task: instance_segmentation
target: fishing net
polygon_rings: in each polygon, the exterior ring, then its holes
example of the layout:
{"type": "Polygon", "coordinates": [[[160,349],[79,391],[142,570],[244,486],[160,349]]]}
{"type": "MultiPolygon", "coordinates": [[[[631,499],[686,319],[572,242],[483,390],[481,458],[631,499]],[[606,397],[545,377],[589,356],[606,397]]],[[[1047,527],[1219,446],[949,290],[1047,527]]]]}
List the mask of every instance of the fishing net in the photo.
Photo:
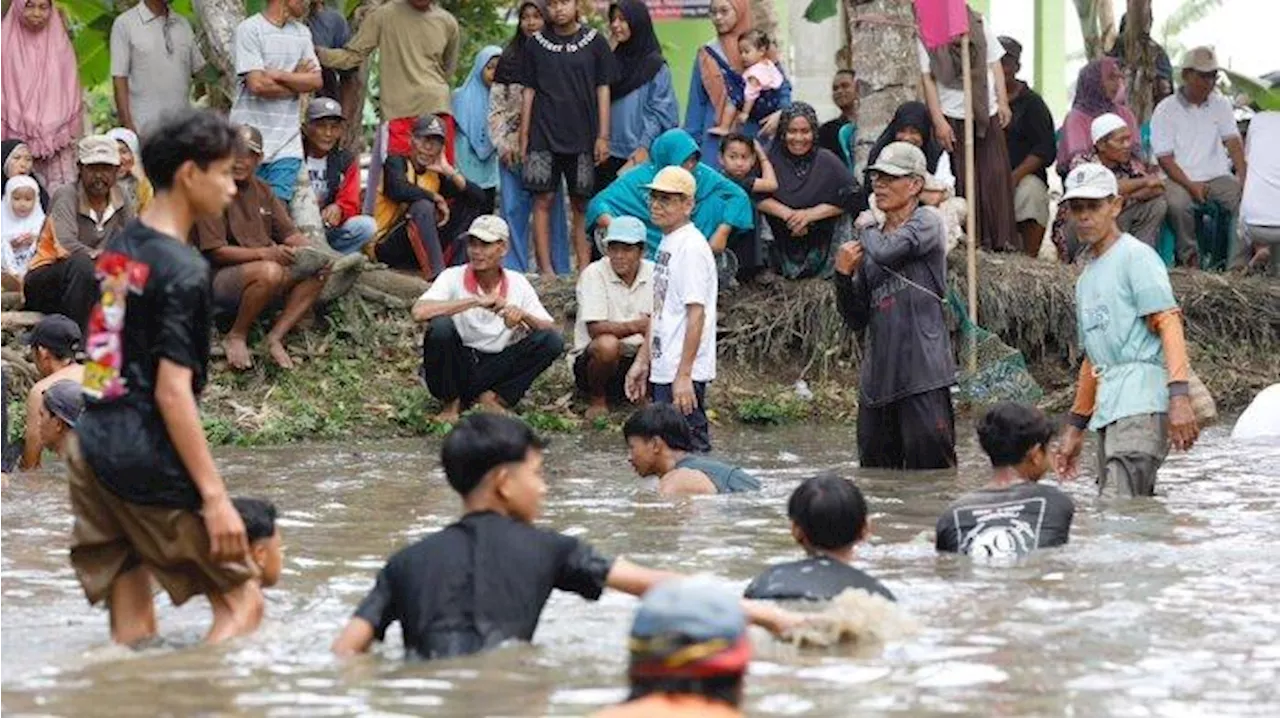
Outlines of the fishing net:
{"type": "Polygon", "coordinates": [[[977,325],[971,320],[959,295],[954,290],[948,293],[948,304],[959,325],[957,336],[959,367],[959,397],[962,402],[977,406],[985,406],[1004,401],[1035,405],[1043,398],[1043,391],[1029,371],[1022,352],[1005,343],[995,334],[977,325]],[[976,362],[970,361],[976,351],[976,362]]]}

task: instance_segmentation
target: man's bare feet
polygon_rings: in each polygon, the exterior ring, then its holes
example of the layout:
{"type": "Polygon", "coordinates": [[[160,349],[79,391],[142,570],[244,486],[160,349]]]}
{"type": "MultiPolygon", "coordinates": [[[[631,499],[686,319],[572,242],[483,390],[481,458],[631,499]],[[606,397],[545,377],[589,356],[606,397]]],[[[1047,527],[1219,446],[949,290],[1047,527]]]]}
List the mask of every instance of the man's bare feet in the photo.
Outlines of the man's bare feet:
{"type": "Polygon", "coordinates": [[[295,368],[295,364],[288,352],[282,340],[269,335],[266,339],[266,344],[268,352],[272,360],[280,367],[287,370],[295,368]]]}
{"type": "Polygon", "coordinates": [[[486,391],[479,396],[475,403],[480,410],[489,413],[502,414],[504,415],[509,413],[508,409],[498,396],[492,391],[486,391]]]}
{"type": "Polygon", "coordinates": [[[451,424],[456,423],[460,417],[461,407],[461,403],[459,398],[447,403],[437,415],[433,419],[436,423],[451,424]]]}
{"type": "Polygon", "coordinates": [[[251,353],[247,345],[246,338],[238,335],[227,334],[222,343],[226,359],[232,368],[236,370],[246,370],[252,368],[253,364],[251,353]]]}
{"type": "Polygon", "coordinates": [[[597,399],[593,398],[584,414],[584,418],[590,422],[607,415],[609,411],[607,400],[602,397],[597,399]]]}

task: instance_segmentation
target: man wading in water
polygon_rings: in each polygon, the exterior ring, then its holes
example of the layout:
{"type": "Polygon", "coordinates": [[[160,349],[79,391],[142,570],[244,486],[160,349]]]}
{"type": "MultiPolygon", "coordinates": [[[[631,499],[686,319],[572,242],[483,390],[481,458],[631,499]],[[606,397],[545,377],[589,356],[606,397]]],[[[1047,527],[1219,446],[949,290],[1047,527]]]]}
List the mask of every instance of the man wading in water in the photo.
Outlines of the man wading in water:
{"type": "Polygon", "coordinates": [[[1085,427],[1098,432],[1099,492],[1111,485],[1122,496],[1153,496],[1157,471],[1167,454],[1170,441],[1177,450],[1189,450],[1200,433],[1188,394],[1189,369],[1181,316],[1163,262],[1153,248],[1118,228],[1117,219],[1123,207],[1115,175],[1103,165],[1088,163],[1074,168],[1066,178],[1064,199],[1080,240],[1089,247],[1089,261],[1076,285],[1077,322],[1086,356],[1080,370],[1075,401],[1055,459],[1056,474],[1067,479],[1077,474],[1085,427]]]}

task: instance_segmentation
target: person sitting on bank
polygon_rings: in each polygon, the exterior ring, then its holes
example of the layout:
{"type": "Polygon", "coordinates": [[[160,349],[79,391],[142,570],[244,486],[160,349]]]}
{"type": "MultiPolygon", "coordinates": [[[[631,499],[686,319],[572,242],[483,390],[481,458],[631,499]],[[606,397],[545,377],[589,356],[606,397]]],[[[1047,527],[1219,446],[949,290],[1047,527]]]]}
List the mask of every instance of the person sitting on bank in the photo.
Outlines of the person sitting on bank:
{"type": "Polygon", "coordinates": [[[72,381],[78,386],[83,379],[84,366],[75,360],[76,351],[82,347],[82,334],[79,326],[69,318],[60,314],[50,314],[41,319],[24,340],[31,348],[32,363],[41,377],[28,393],[26,404],[27,422],[20,469],[39,469],[46,444],[40,418],[45,393],[54,385],[62,381],[72,381]]]}
{"type": "Polygon", "coordinates": [[[238,130],[242,142],[231,169],[238,190],[222,216],[199,220],[192,230],[191,242],[207,257],[213,268],[212,289],[215,306],[236,316],[223,341],[227,362],[236,370],[250,369],[254,363],[247,343],[248,334],[255,321],[274,301],[283,297],[284,307],[264,339],[270,357],[280,368],[291,369],[295,365],[284,344],[285,337],[313,307],[324,285],[330,261],[326,255],[309,246],[308,240],[295,227],[285,205],[256,171],[262,158],[261,134],[253,127],[241,126],[238,130]]]}
{"type": "MultiPolygon", "coordinates": [[[[37,414],[27,414],[27,435],[29,440],[34,431],[37,440],[36,449],[40,454],[46,450],[53,451],[60,459],[66,456],[66,439],[72,432],[84,409],[84,395],[81,383],[71,379],[62,379],[50,385],[43,393],[37,414]]],[[[38,460],[35,466],[22,466],[26,471],[39,468],[38,460]]]]}
{"type": "MultiPolygon", "coordinates": [[[[374,640],[382,640],[391,624],[399,621],[406,653],[429,661],[484,652],[511,641],[530,641],[553,588],[596,601],[606,588],[641,596],[657,585],[680,578],[679,574],[642,567],[622,558],[606,557],[578,538],[535,526],[547,491],[543,471],[545,442],[517,418],[477,413],[461,419],[445,438],[439,455],[449,485],[463,500],[463,514],[456,522],[396,552],[385,564],[371,589],[331,647],[340,658],[366,652],[374,640]]],[[[779,634],[799,625],[799,617],[766,604],[734,599],[740,610],[754,623],[779,634]]]]}
{"type": "Polygon", "coordinates": [[[978,422],[977,433],[980,444],[993,466],[992,480],[983,488],[965,494],[949,506],[938,519],[936,529],[936,549],[941,552],[961,553],[982,558],[1017,558],[1037,548],[1065,545],[1068,541],[1075,506],[1070,497],[1056,487],[1039,483],[1050,467],[1050,445],[1055,428],[1041,410],[1034,407],[1010,402],[1001,402],[991,407],[978,422]]]}
{"type": "Polygon", "coordinates": [[[837,252],[835,285],[838,309],[848,327],[856,331],[866,330],[864,360],[862,364],[857,439],[861,466],[901,470],[940,469],[956,466],[954,416],[950,387],[956,383],[956,368],[943,310],[946,287],[946,241],[944,223],[939,214],[919,204],[927,173],[925,156],[919,148],[903,141],[886,145],[869,171],[877,207],[886,214],[881,224],[866,210],[857,219],[859,241],[844,243],[837,252]]]}
{"type": "Polygon", "coordinates": [[[338,146],[345,129],[345,122],[340,102],[328,97],[316,97],[309,102],[306,125],[303,130],[303,145],[310,181],[321,210],[327,242],[337,253],[348,254],[358,252],[374,237],[377,227],[373,217],[360,214],[361,195],[359,163],[354,155],[338,146]]]}
{"type": "Polygon", "coordinates": [[[1176,235],[1178,260],[1185,266],[1199,267],[1199,258],[1194,212],[1196,207],[1215,202],[1233,216],[1238,212],[1247,169],[1243,146],[1230,101],[1215,89],[1219,69],[1215,53],[1209,47],[1196,47],[1187,52],[1181,65],[1182,88],[1156,105],[1150,122],[1152,151],[1162,169],[1169,178],[1166,190],[1170,221],[1176,235]]]}
{"type": "Polygon", "coordinates": [[[589,405],[585,415],[588,420],[607,414],[609,400],[625,401],[625,378],[648,331],[653,304],[653,262],[644,259],[646,228],[640,219],[625,216],[615,218],[607,228],[604,240],[606,256],[594,262],[581,272],[576,289],[577,313],[574,335],[574,346],[570,359],[577,388],[588,397],[589,405]]]}
{"type": "Polygon", "coordinates": [[[745,615],[740,602],[728,587],[706,578],[696,577],[664,582],[645,594],[636,613],[630,634],[629,693],[624,703],[594,713],[593,718],[670,718],[682,716],[705,718],[740,718],[745,679],[751,655],[751,647],[745,615]]]}
{"type": "Polygon", "coordinates": [[[446,268],[412,307],[413,320],[429,325],[424,339],[421,375],[430,393],[445,405],[435,419],[448,424],[456,421],[462,410],[475,403],[485,410],[502,413],[516,406],[532,384],[563,352],[563,339],[526,276],[503,267],[510,231],[505,221],[494,215],[482,215],[473,221],[466,234],[468,265],[446,268]]]}
{"type": "Polygon", "coordinates": [[[368,251],[373,258],[394,268],[420,272],[425,280],[432,281],[450,264],[456,263],[461,257],[461,248],[448,243],[482,213],[486,197],[482,189],[468,181],[445,157],[446,126],[437,116],[428,114],[419,117],[413,127],[409,156],[389,155],[385,160],[374,213],[378,231],[368,251]]]}
{"type": "Polygon", "coordinates": [[[862,493],[854,483],[839,476],[828,474],[808,478],[793,491],[788,503],[792,537],[808,554],[807,558],[770,567],[751,582],[744,593],[744,598],[760,600],[790,600],[829,601],[847,589],[858,589],[896,602],[894,595],[877,580],[852,565],[856,545],[866,540],[870,532],[867,505],[862,493]]]}
{"type": "Polygon", "coordinates": [[[664,495],[686,495],[745,492],[760,490],[759,480],[741,468],[696,452],[693,434],[688,421],[674,405],[666,403],[652,403],[632,414],[623,426],[623,434],[628,447],[630,464],[641,477],[659,476],[658,491],[664,495]]]}
{"type": "Polygon", "coordinates": [[[78,160],[79,172],[77,181],[55,190],[50,200],[49,215],[57,242],[72,254],[85,253],[95,259],[104,245],[135,217],[135,213],[118,184],[117,175],[121,162],[117,141],[105,135],[91,135],[80,140],[78,147],[78,160]]]}
{"type": "Polygon", "coordinates": [[[1062,434],[1054,460],[1056,475],[1070,479],[1076,474],[1086,427],[1098,432],[1099,493],[1111,486],[1120,496],[1153,497],[1158,473],[1171,445],[1180,452],[1191,449],[1199,435],[1199,427],[1189,396],[1190,373],[1181,314],[1164,263],[1154,249],[1121,231],[1116,221],[1123,204],[1115,176],[1102,165],[1086,164],[1073,169],[1066,178],[1063,200],[1091,257],[1075,284],[1076,314],[1084,353],[1069,421],[1062,434]]]}
{"type": "Polygon", "coordinates": [[[1057,152],[1054,120],[1047,105],[1039,94],[1016,76],[1021,69],[1022,45],[1014,38],[1003,36],[998,38],[1005,51],[1000,61],[1012,117],[1005,134],[1011,168],[1015,219],[1025,253],[1036,258],[1050,218],[1050,199],[1046,168],[1055,162],[1057,152]]]}

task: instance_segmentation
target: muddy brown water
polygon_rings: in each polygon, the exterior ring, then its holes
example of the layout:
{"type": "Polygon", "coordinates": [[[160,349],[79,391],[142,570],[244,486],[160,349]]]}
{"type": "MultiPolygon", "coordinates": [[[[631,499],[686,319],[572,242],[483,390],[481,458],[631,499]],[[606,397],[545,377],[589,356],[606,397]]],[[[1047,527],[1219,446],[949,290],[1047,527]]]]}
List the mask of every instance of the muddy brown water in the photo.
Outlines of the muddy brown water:
{"type": "MultiPolygon", "coordinates": [[[[1018,566],[989,566],[934,554],[931,541],[935,518],[951,498],[983,481],[985,466],[971,437],[962,444],[960,475],[908,476],[859,471],[854,460],[851,428],[795,428],[718,433],[718,449],[761,474],[766,488],[757,496],[666,501],[630,473],[619,436],[556,437],[547,461],[551,490],[542,523],[643,563],[719,575],[741,587],[767,563],[797,557],[785,519],[785,499],[799,479],[832,468],[857,478],[874,512],[874,538],[859,551],[858,564],[885,582],[921,625],[920,633],[875,650],[799,652],[766,643],[751,668],[746,706],[752,715],[1280,716],[1280,445],[1235,445],[1222,427],[1209,430],[1193,453],[1170,458],[1154,501],[1099,501],[1086,481],[1065,485],[1078,504],[1070,546],[1041,552],[1018,566]]],[[[438,469],[437,442],[407,441],[356,445],[315,445],[217,452],[234,493],[269,497],[280,505],[287,554],[282,585],[268,593],[268,620],[256,636],[213,648],[198,645],[209,611],[200,598],[178,609],[159,598],[162,644],[137,652],[109,646],[105,612],[87,607],[65,556],[70,520],[61,469],[15,480],[3,495],[2,707],[5,715],[498,716],[583,715],[623,697],[626,633],[636,601],[610,592],[598,604],[559,594],[548,603],[534,643],[458,661],[405,663],[396,627],[373,656],[340,665],[326,650],[390,551],[454,519],[458,505],[438,469]]]]}

